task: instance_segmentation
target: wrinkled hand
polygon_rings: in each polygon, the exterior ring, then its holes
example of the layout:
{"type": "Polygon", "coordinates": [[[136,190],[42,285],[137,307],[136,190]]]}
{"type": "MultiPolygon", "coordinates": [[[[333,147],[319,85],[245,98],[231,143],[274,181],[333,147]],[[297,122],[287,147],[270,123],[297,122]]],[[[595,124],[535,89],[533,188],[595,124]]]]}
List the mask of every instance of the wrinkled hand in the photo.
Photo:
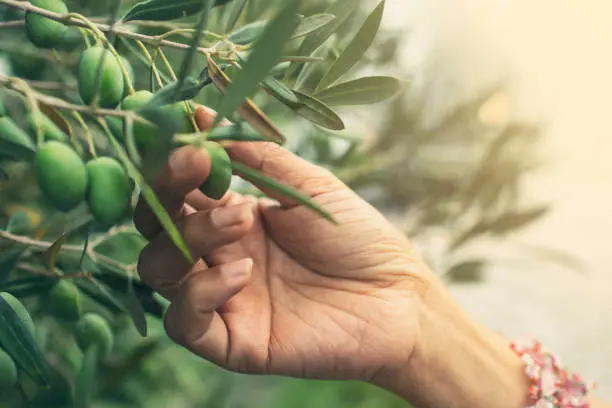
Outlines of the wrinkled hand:
{"type": "MultiPolygon", "coordinates": [[[[309,378],[373,380],[377,376],[406,366],[419,333],[419,311],[429,272],[414,253],[407,239],[380,214],[326,170],[306,162],[283,148],[269,143],[240,143],[227,148],[232,158],[296,188],[313,198],[339,221],[340,226],[334,226],[309,210],[278,198],[279,203],[230,193],[220,201],[209,200],[197,188],[207,177],[211,160],[191,146],[174,151],[168,163],[155,180],[154,187],[164,205],[179,227],[197,263],[189,264],[163,231],[150,209],[141,200],[136,211],[135,222],[142,234],[150,240],[139,259],[139,272],[143,280],[172,302],[164,319],[168,335],[176,342],[209,361],[236,372],[274,374],[309,378]]],[[[211,125],[212,113],[199,107],[195,118],[202,129],[211,125]]]]}

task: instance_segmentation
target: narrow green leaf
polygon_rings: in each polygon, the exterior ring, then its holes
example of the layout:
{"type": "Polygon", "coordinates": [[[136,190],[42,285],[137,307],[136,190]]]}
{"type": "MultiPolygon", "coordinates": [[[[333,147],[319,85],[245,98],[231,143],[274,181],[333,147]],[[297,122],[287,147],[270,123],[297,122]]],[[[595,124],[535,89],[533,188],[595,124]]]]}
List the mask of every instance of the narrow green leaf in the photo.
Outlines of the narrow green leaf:
{"type": "Polygon", "coordinates": [[[266,141],[267,139],[261,136],[259,133],[244,125],[238,124],[237,125],[217,127],[208,135],[207,139],[211,141],[266,141]]]}
{"type": "Polygon", "coordinates": [[[0,117],[0,157],[6,157],[18,160],[31,161],[34,159],[36,152],[36,147],[26,132],[19,128],[15,122],[8,117],[0,117]]]}
{"type": "Polygon", "coordinates": [[[330,106],[341,106],[364,105],[377,103],[390,98],[396,95],[401,91],[402,87],[401,81],[393,77],[377,76],[365,77],[342,83],[320,91],[315,93],[314,96],[323,102],[330,106]]]}
{"type": "MultiPolygon", "coordinates": [[[[337,18],[332,21],[320,29],[315,31],[306,37],[300,47],[298,54],[301,55],[310,55],[331,37],[332,35],[358,7],[356,7],[357,0],[337,0],[330,5],[323,13],[333,15],[337,18]]],[[[298,64],[293,64],[287,72],[287,76],[291,75],[298,68],[298,64]]]]}
{"type": "Polygon", "coordinates": [[[264,32],[254,45],[253,50],[241,71],[235,76],[234,81],[230,83],[224,96],[217,110],[214,127],[229,115],[256,91],[261,81],[266,78],[282,54],[285,44],[298,23],[298,17],[297,13],[301,0],[291,0],[283,9],[266,27],[264,32]]]}
{"type": "Polygon", "coordinates": [[[101,354],[101,350],[99,346],[94,344],[85,351],[80,371],[76,377],[74,401],[74,408],[91,408],[93,396],[96,390],[97,381],[96,380],[98,367],[101,354]]]}
{"type": "Polygon", "coordinates": [[[146,107],[159,107],[175,103],[192,99],[197,97],[202,88],[199,80],[190,76],[187,76],[182,84],[178,80],[168,84],[158,90],[147,104],[146,107]]]}
{"type": "Polygon", "coordinates": [[[324,89],[333,84],[354,66],[361,58],[370,47],[379,29],[382,18],[384,12],[385,0],[382,0],[379,4],[368,17],[355,37],[334,63],[318,85],[317,89],[324,89]]]}
{"type": "Polygon", "coordinates": [[[183,86],[190,72],[192,64],[205,31],[212,7],[214,6],[215,0],[200,0],[200,8],[199,10],[200,14],[196,28],[195,34],[191,40],[190,47],[186,54],[183,58],[177,81],[177,88],[174,90],[176,99],[183,92],[184,88],[183,86]]]}
{"type": "Polygon", "coordinates": [[[291,38],[296,39],[310,34],[324,27],[336,19],[336,16],[332,14],[314,14],[316,15],[309,16],[303,19],[293,34],[291,38]]]}
{"type": "Polygon", "coordinates": [[[499,235],[507,233],[511,231],[519,229],[528,225],[546,215],[550,210],[550,206],[544,205],[522,211],[514,212],[510,212],[503,214],[493,221],[489,223],[489,230],[494,234],[499,235]]]}
{"type": "Polygon", "coordinates": [[[137,330],[142,337],[146,337],[147,333],[147,322],[145,316],[145,312],[136,294],[133,278],[129,276],[121,275],[110,271],[102,267],[102,273],[96,275],[97,280],[103,283],[110,288],[115,299],[121,304],[123,309],[129,314],[137,330]]]}
{"type": "Polygon", "coordinates": [[[63,233],[45,252],[43,255],[47,269],[51,272],[55,271],[55,267],[58,253],[60,252],[61,248],[65,242],[67,237],[67,233],[63,233]]]}
{"type": "MultiPolygon", "coordinates": [[[[266,139],[278,144],[282,144],[287,140],[282,133],[274,124],[269,117],[256,106],[250,99],[246,98],[242,104],[238,108],[238,114],[266,139]]],[[[227,75],[223,72],[211,58],[208,58],[208,65],[211,77],[216,87],[224,94],[227,88],[231,82],[227,75]]]]}
{"type": "Polygon", "coordinates": [[[193,259],[183,239],[171,218],[157,197],[154,191],[148,184],[143,176],[133,164],[126,153],[106,126],[104,126],[109,134],[109,138],[120,160],[127,170],[131,178],[135,180],[136,184],[140,187],[142,196],[145,200],[156,216],[166,232],[176,246],[190,263],[194,263],[193,259]]]}
{"type": "Polygon", "coordinates": [[[267,176],[256,170],[234,161],[232,164],[233,171],[241,177],[250,182],[258,187],[291,199],[315,212],[325,219],[334,224],[338,224],[332,216],[309,197],[302,193],[267,176]]]}
{"type": "Polygon", "coordinates": [[[76,279],[75,282],[79,289],[100,304],[115,313],[127,313],[127,311],[123,305],[118,301],[108,289],[94,278],[87,279],[76,279]]]}
{"type": "MultiPolygon", "coordinates": [[[[167,21],[192,16],[199,12],[202,8],[203,0],[149,0],[138,3],[130,9],[122,19],[124,21],[144,20],[163,21],[167,21]]],[[[213,6],[222,6],[232,0],[216,0],[213,6]]]]}
{"type": "Polygon", "coordinates": [[[265,79],[262,83],[263,87],[272,95],[285,103],[290,103],[297,104],[300,102],[298,98],[292,90],[287,87],[282,83],[278,80],[272,77],[270,77],[265,79]]]}
{"type": "Polygon", "coordinates": [[[260,20],[245,25],[236,30],[228,35],[228,40],[235,44],[240,45],[245,45],[251,43],[259,38],[265,30],[266,25],[268,24],[268,20],[260,20]]]}
{"type": "Polygon", "coordinates": [[[313,97],[299,91],[293,90],[300,100],[300,104],[292,106],[288,105],[294,112],[311,122],[327,129],[339,131],[345,129],[345,126],[342,120],[329,106],[313,97]]]}
{"type": "Polygon", "coordinates": [[[226,33],[231,31],[235,27],[247,4],[247,0],[235,0],[233,5],[228,12],[228,17],[225,30],[226,33]]]}
{"type": "Polygon", "coordinates": [[[19,317],[7,302],[1,296],[0,298],[0,339],[0,346],[11,356],[18,366],[40,386],[47,386],[49,383],[48,373],[45,360],[43,355],[32,336],[24,325],[19,317]]]}
{"type": "Polygon", "coordinates": [[[312,55],[312,57],[322,59],[323,61],[312,62],[305,64],[298,77],[295,84],[295,89],[305,92],[310,92],[314,90],[325,73],[325,60],[328,58],[331,47],[332,39],[329,39],[316,49],[312,55]]]}
{"type": "Polygon", "coordinates": [[[473,283],[482,281],[484,270],[487,264],[484,260],[475,259],[475,260],[464,261],[454,265],[444,274],[452,281],[456,283],[473,283]]]}

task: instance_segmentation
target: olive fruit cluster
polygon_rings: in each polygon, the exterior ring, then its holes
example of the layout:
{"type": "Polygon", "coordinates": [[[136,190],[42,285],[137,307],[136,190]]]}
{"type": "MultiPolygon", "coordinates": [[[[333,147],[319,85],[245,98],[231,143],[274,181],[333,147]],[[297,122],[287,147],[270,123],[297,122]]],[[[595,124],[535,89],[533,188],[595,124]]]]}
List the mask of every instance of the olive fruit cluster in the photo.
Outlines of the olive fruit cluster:
{"type": "MultiPolygon", "coordinates": [[[[58,209],[66,213],[86,201],[94,218],[102,225],[111,226],[122,220],[128,209],[131,190],[129,180],[122,166],[114,159],[107,157],[95,158],[85,164],[77,152],[70,147],[67,135],[57,127],[53,121],[43,114],[29,114],[28,124],[34,130],[40,127],[46,142],[38,147],[35,165],[38,184],[45,197],[58,209]]],[[[81,53],[77,69],[78,91],[83,103],[108,109],[137,110],[149,102],[153,96],[152,92],[141,90],[130,94],[128,82],[134,80],[134,73],[128,61],[107,48],[95,45],[86,49],[81,53]]],[[[42,49],[59,47],[68,35],[68,27],[61,23],[35,13],[27,12],[25,18],[26,33],[31,42],[42,49]]],[[[204,147],[211,159],[212,168],[209,177],[200,190],[213,199],[219,199],[228,191],[231,180],[231,167],[228,155],[219,144],[207,142],[204,147]]],[[[132,126],[136,146],[146,156],[149,145],[155,142],[157,133],[154,125],[137,122],[132,126]]],[[[186,103],[178,102],[162,107],[165,111],[171,114],[179,124],[179,133],[192,133],[193,127],[186,103]]],[[[11,119],[2,117],[3,110],[0,105],[0,130],[6,137],[34,149],[32,141],[11,119]]],[[[40,8],[62,14],[68,13],[68,8],[62,0],[32,0],[33,4],[40,8]]]]}
{"type": "Polygon", "coordinates": [[[35,161],[36,174],[39,187],[46,198],[60,211],[69,211],[86,201],[95,220],[103,226],[111,226],[116,224],[124,218],[129,208],[131,195],[131,187],[128,176],[121,164],[113,158],[107,157],[94,158],[85,164],[77,152],[68,145],[54,140],[46,142],[38,148],[35,161]]]}
{"type": "MultiPolygon", "coordinates": [[[[105,318],[95,313],[87,313],[82,316],[74,313],[79,308],[75,308],[74,299],[75,288],[65,280],[60,280],[49,294],[50,298],[47,305],[56,307],[55,312],[61,312],[75,324],[74,334],[79,348],[84,352],[95,345],[100,350],[99,359],[107,359],[111,352],[114,344],[113,334],[110,326],[105,318]]],[[[12,357],[0,345],[0,392],[15,387],[19,381],[20,375],[18,366],[12,357]]],[[[0,296],[16,314],[24,327],[31,336],[35,337],[35,328],[33,320],[28,311],[22,303],[10,293],[2,292],[0,296]]],[[[80,368],[80,356],[72,352],[70,358],[76,371],[80,368]]]]}

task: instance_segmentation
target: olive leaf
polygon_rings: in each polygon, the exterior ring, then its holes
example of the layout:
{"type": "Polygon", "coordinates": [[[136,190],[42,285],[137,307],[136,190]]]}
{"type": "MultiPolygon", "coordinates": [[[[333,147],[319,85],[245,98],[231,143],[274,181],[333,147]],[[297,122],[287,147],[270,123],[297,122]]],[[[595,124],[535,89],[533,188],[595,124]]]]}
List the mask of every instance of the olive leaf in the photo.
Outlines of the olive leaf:
{"type": "MultiPolygon", "coordinates": [[[[301,55],[310,55],[331,37],[333,33],[337,30],[356,9],[355,4],[355,0],[339,0],[332,3],[324,12],[324,14],[334,15],[335,19],[321,28],[321,29],[313,32],[306,37],[300,46],[298,54],[301,55]]],[[[298,64],[292,64],[285,75],[287,77],[294,73],[298,69],[298,64]]]]}
{"type": "Polygon", "coordinates": [[[230,126],[224,126],[215,128],[207,137],[208,140],[213,141],[266,141],[266,139],[257,132],[243,124],[237,124],[230,126]]]}
{"type": "Polygon", "coordinates": [[[228,35],[228,40],[235,44],[240,45],[245,45],[250,43],[256,40],[263,33],[268,22],[267,20],[260,20],[245,25],[236,30],[228,35]]]}
{"type": "Polygon", "coordinates": [[[288,105],[295,113],[311,122],[327,129],[339,131],[345,129],[345,126],[341,118],[331,108],[321,101],[298,90],[293,90],[293,91],[300,101],[300,105],[288,105]]]}
{"type": "MultiPolygon", "coordinates": [[[[314,91],[325,73],[325,66],[323,62],[318,61],[314,61],[304,65],[295,82],[295,89],[306,92],[314,91]]],[[[330,53],[331,45],[333,38],[330,38],[317,48],[312,55],[312,57],[324,60],[327,59],[330,53]]]]}
{"type": "Polygon", "coordinates": [[[228,11],[228,16],[226,25],[225,32],[230,32],[234,28],[243,12],[247,4],[248,0],[234,0],[233,6],[228,11]]]}
{"type": "Polygon", "coordinates": [[[294,92],[277,79],[272,77],[268,77],[261,83],[266,91],[281,101],[286,104],[299,104],[300,102],[299,98],[295,94],[294,92]]]}
{"type": "Polygon", "coordinates": [[[47,249],[43,255],[43,258],[48,271],[52,272],[55,271],[55,267],[58,253],[60,252],[61,248],[65,242],[67,237],[67,233],[63,233],[59,238],[55,240],[51,246],[47,249]]]}
{"type": "Polygon", "coordinates": [[[452,281],[456,283],[470,283],[482,281],[485,267],[487,266],[487,262],[479,259],[463,261],[452,266],[444,275],[448,277],[452,281]]]}
{"type": "MultiPolygon", "coordinates": [[[[246,98],[242,104],[238,108],[238,114],[265,138],[278,144],[284,143],[286,139],[280,130],[274,124],[267,115],[260,110],[250,99],[246,98]]],[[[219,67],[212,58],[208,57],[208,65],[209,73],[216,87],[224,94],[227,88],[231,82],[229,78],[219,67]]]]}
{"type": "Polygon", "coordinates": [[[17,366],[27,374],[40,386],[46,386],[49,384],[48,371],[44,357],[37,345],[34,339],[19,317],[8,303],[0,296],[0,329],[0,345],[11,357],[16,362],[17,366]]]}
{"type": "Polygon", "coordinates": [[[213,128],[217,126],[223,119],[229,115],[256,91],[261,81],[266,78],[271,70],[277,63],[283,51],[284,46],[297,25],[298,21],[297,11],[301,2],[300,0],[291,0],[266,27],[262,35],[254,45],[251,53],[242,70],[237,73],[233,81],[229,84],[218,108],[213,128]]]}
{"type": "Polygon", "coordinates": [[[188,75],[181,84],[180,81],[174,81],[157,90],[149,102],[143,108],[143,109],[163,106],[192,99],[198,96],[202,88],[202,82],[199,80],[188,75]]]}
{"type": "Polygon", "coordinates": [[[191,41],[189,49],[182,61],[177,81],[178,83],[176,89],[174,90],[176,99],[183,91],[183,86],[190,71],[194,59],[206,28],[211,10],[214,4],[215,0],[201,0],[199,9],[200,15],[195,30],[195,34],[191,41]]]}
{"type": "Polygon", "coordinates": [[[317,90],[325,88],[333,84],[338,80],[357,63],[370,47],[379,29],[384,11],[385,4],[385,0],[382,0],[367,18],[363,25],[350,43],[327,72],[317,87],[317,90]]]}
{"type": "Polygon", "coordinates": [[[36,152],[36,147],[25,131],[18,127],[13,120],[8,117],[0,117],[0,157],[5,157],[16,160],[21,160],[31,162],[35,158],[36,152]]]}
{"type": "MultiPolygon", "coordinates": [[[[281,82],[272,76],[269,76],[262,81],[261,85],[267,92],[275,97],[284,103],[289,103],[296,104],[300,103],[298,99],[291,89],[290,89],[281,82]]],[[[239,52],[236,55],[241,64],[244,64],[244,59],[239,52]]]]}
{"type": "MultiPolygon", "coordinates": [[[[168,21],[191,16],[199,12],[202,8],[203,0],[149,0],[140,2],[131,8],[122,19],[124,21],[145,20],[162,21],[168,21]]],[[[215,0],[213,7],[224,5],[232,0],[215,0]]]]}
{"type": "Polygon", "coordinates": [[[298,191],[271,178],[256,170],[237,162],[233,161],[232,166],[233,171],[238,175],[248,181],[260,188],[283,196],[291,199],[311,210],[332,223],[337,225],[337,221],[326,211],[309,197],[306,195],[298,191]]]}
{"type": "Polygon", "coordinates": [[[401,81],[393,77],[379,76],[373,76],[371,77],[365,77],[341,83],[315,93],[314,96],[323,102],[330,106],[347,106],[372,104],[386,100],[398,94],[402,88],[401,81]]]}
{"type": "Polygon", "coordinates": [[[112,290],[112,294],[115,299],[121,306],[124,311],[128,313],[132,320],[136,329],[142,337],[146,337],[147,333],[147,322],[145,316],[145,312],[137,296],[134,287],[132,278],[109,273],[102,268],[103,273],[96,276],[97,280],[102,282],[112,290]]]}
{"type": "Polygon", "coordinates": [[[324,27],[336,19],[336,16],[332,14],[316,14],[307,17],[303,19],[291,37],[291,39],[295,39],[306,36],[324,27]]]}

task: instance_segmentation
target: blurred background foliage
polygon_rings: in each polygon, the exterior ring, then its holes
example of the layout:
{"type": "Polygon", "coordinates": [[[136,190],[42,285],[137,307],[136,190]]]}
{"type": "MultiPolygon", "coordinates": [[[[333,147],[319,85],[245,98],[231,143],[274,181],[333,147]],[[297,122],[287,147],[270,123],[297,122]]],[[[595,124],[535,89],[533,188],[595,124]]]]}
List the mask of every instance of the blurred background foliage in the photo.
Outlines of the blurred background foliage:
{"type": "MultiPolygon", "coordinates": [[[[469,245],[483,238],[506,236],[547,214],[548,206],[524,201],[519,189],[525,174],[538,164],[530,152],[539,135],[539,124],[513,122],[504,112],[503,83],[471,99],[464,101],[434,123],[424,122],[428,107],[426,92],[412,92],[410,86],[397,99],[365,108],[350,107],[342,110],[349,125],[347,132],[331,134],[287,114],[287,109],[272,98],[261,95],[255,100],[290,137],[288,147],[307,159],[329,168],[366,199],[386,214],[416,242],[431,265],[451,283],[469,283],[482,279],[485,266],[490,262],[486,255],[469,251],[469,245]]],[[[165,407],[374,408],[408,406],[395,397],[373,387],[353,382],[322,382],[233,374],[198,359],[173,344],[166,338],[159,317],[148,315],[149,337],[143,340],[135,331],[129,317],[113,315],[91,302],[90,308],[108,316],[116,333],[114,354],[101,368],[98,380],[99,389],[94,402],[96,408],[165,407]]],[[[74,93],[74,77],[64,68],[78,62],[69,48],[55,53],[35,48],[27,40],[21,28],[0,29],[0,70],[27,79],[44,90],[58,95],[74,93]],[[60,57],[63,64],[54,63],[60,57]]],[[[62,407],[74,382],[74,368],[82,357],[63,325],[48,315],[45,304],[24,296],[24,301],[37,322],[37,335],[54,370],[52,390],[39,394],[32,407],[62,407]]],[[[9,180],[0,181],[0,225],[6,225],[11,216],[19,212],[27,214],[37,238],[51,241],[63,231],[66,224],[77,225],[74,221],[48,207],[40,200],[34,177],[26,166],[11,166],[9,180]]],[[[391,73],[410,82],[410,73],[398,63],[397,52],[409,38],[408,30],[388,30],[383,27],[369,53],[354,72],[391,73]]],[[[96,248],[99,253],[132,265],[145,242],[128,226],[116,230],[112,238],[96,248]]],[[[115,0],[68,0],[69,9],[106,19],[115,0]]],[[[136,88],[148,88],[150,70],[119,40],[115,45],[130,61],[136,72],[136,88]]],[[[341,27],[340,32],[354,33],[373,6],[371,1],[356,2],[355,12],[341,27]]],[[[240,25],[272,15],[283,0],[250,0],[267,5],[240,21],[240,25]]],[[[306,15],[324,11],[330,0],[308,0],[302,13],[306,15]]],[[[214,105],[220,94],[210,86],[197,98],[198,103],[214,105]]],[[[222,33],[225,20],[222,7],[211,20],[210,30],[222,33]]],[[[0,395],[0,407],[17,408],[19,395],[0,395]]],[[[23,18],[15,10],[4,7],[0,12],[5,22],[23,18]]],[[[180,65],[181,51],[170,50],[167,54],[173,66],[180,65]]],[[[345,45],[342,41],[352,37],[338,35],[331,52],[345,45]]],[[[60,267],[74,261],[74,256],[58,260],[60,267]]],[[[157,28],[140,28],[144,33],[158,34],[157,28]]],[[[237,180],[236,188],[251,192],[250,188],[237,180]]],[[[134,1],[124,1],[122,7],[128,8],[134,1]]],[[[201,67],[206,63],[201,58],[194,66],[201,67]]],[[[186,19],[180,23],[192,24],[192,20],[186,19]]],[[[179,36],[174,41],[189,41],[179,36]]]]}

